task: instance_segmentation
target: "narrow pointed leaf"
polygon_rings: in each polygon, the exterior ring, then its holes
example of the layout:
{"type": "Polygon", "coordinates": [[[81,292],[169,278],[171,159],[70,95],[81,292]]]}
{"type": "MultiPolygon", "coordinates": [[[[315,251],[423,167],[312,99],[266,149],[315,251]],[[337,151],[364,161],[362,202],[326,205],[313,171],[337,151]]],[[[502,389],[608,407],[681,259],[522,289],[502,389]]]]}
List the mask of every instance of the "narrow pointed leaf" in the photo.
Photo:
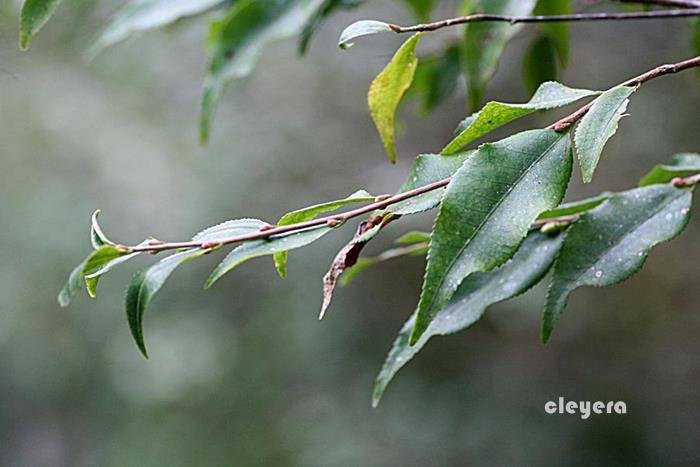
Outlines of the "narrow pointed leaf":
{"type": "Polygon", "coordinates": [[[192,240],[203,242],[208,241],[213,242],[220,241],[234,237],[250,234],[258,231],[262,228],[268,226],[268,224],[258,219],[245,218],[226,221],[203,230],[194,236],[192,240]]]}
{"type": "MultiPolygon", "coordinates": [[[[311,220],[321,214],[336,210],[348,204],[370,202],[374,201],[375,197],[363,190],[359,190],[345,199],[333,201],[315,205],[288,213],[281,217],[277,224],[279,226],[294,224],[311,220]]],[[[273,254],[273,259],[279,275],[283,278],[287,276],[287,269],[286,267],[288,255],[287,250],[273,254]]]]}
{"type": "MultiPolygon", "coordinates": [[[[521,26],[498,22],[476,22],[465,25],[465,39],[463,43],[463,54],[468,85],[469,102],[471,109],[476,110],[481,104],[486,86],[496,70],[502,53],[507,43],[519,30],[521,26]]],[[[526,16],[532,13],[536,0],[472,0],[466,3],[468,7],[463,10],[463,14],[486,13],[513,16],[526,16]]]]}
{"type": "Polygon", "coordinates": [[[467,118],[460,126],[459,134],[441,151],[445,155],[453,154],[472,142],[500,127],[517,119],[541,110],[547,110],[565,106],[573,103],[583,98],[600,94],[596,91],[570,88],[556,82],[547,82],[542,84],[528,102],[520,104],[513,104],[494,101],[488,103],[477,113],[467,118]]]}
{"type": "Polygon", "coordinates": [[[389,158],[392,163],[396,161],[395,134],[395,114],[401,99],[412,83],[418,61],[415,53],[415,49],[420,39],[420,34],[415,34],[401,46],[387,66],[377,76],[371,84],[368,95],[368,103],[370,112],[389,158]]]}
{"type": "Polygon", "coordinates": [[[629,102],[628,97],[637,89],[633,87],[618,86],[601,94],[594,102],[590,109],[577,126],[575,132],[574,141],[575,151],[581,168],[583,181],[587,183],[591,181],[606,142],[617,132],[619,121],[623,116],[629,102]]]}
{"type": "Polygon", "coordinates": [[[19,41],[20,49],[27,50],[33,37],[47,22],[61,3],[61,0],[25,0],[22,7],[20,15],[20,28],[19,41]]]}
{"type": "Polygon", "coordinates": [[[292,37],[301,32],[305,26],[324,4],[325,0],[237,0],[224,18],[213,23],[210,29],[210,40],[212,52],[204,85],[200,121],[200,138],[204,143],[208,140],[211,120],[223,89],[230,80],[245,77],[251,73],[264,47],[272,42],[292,37]]]}
{"type": "Polygon", "coordinates": [[[667,183],[677,177],[686,177],[694,174],[700,172],[700,154],[688,153],[674,155],[670,164],[666,164],[658,165],[652,169],[652,171],[640,180],[640,186],[644,186],[662,183],[667,183]]]}
{"type": "Polygon", "coordinates": [[[353,40],[359,37],[380,33],[389,32],[393,32],[388,23],[374,20],[362,20],[354,23],[347,27],[343,30],[339,39],[338,46],[342,49],[349,49],[354,45],[353,40]]]}
{"type": "Polygon", "coordinates": [[[411,231],[401,236],[395,240],[395,244],[396,243],[403,245],[410,245],[418,243],[430,243],[430,232],[415,231],[411,231]]]}
{"type": "Polygon", "coordinates": [[[207,250],[197,248],[184,250],[167,257],[145,270],[137,273],[133,278],[126,292],[126,311],[131,333],[139,349],[144,357],[148,358],[143,332],[143,316],[152,299],[174,270],[180,265],[205,254],[207,250]]]}
{"type": "Polygon", "coordinates": [[[352,282],[360,273],[369,267],[389,260],[406,256],[423,256],[427,253],[428,247],[428,242],[420,242],[401,247],[387,250],[376,256],[370,257],[359,258],[355,264],[345,270],[339,281],[341,286],[346,286],[352,282]]]}
{"type": "Polygon", "coordinates": [[[97,40],[91,49],[90,55],[95,56],[106,48],[124,40],[134,34],[158,28],[173,23],[179,19],[201,13],[224,3],[224,0],[131,0],[114,15],[110,22],[100,34],[97,40]]]}
{"type": "Polygon", "coordinates": [[[108,239],[100,227],[97,219],[100,213],[99,209],[93,213],[91,220],[91,230],[90,235],[92,246],[96,249],[104,245],[114,245],[114,242],[108,239]]]}
{"type": "Polygon", "coordinates": [[[545,211],[537,217],[540,219],[545,219],[564,216],[577,214],[591,210],[604,202],[613,194],[609,192],[604,192],[597,196],[564,204],[563,204],[553,209],[545,211]]]}
{"type": "Polygon", "coordinates": [[[211,287],[216,281],[239,265],[249,260],[257,257],[276,254],[305,246],[317,240],[332,230],[332,228],[323,226],[314,228],[296,233],[273,236],[266,239],[256,240],[243,243],[228,254],[224,259],[215,269],[205,283],[205,288],[211,287]]]}
{"type": "MultiPolygon", "coordinates": [[[[402,193],[433,183],[451,176],[458,170],[473,151],[468,151],[448,157],[432,154],[419,155],[415,160],[404,183],[397,193],[402,193]]],[[[442,198],[445,189],[437,189],[390,206],[390,211],[398,215],[406,215],[415,214],[429,210],[437,206],[442,198]]]]}
{"type": "Polygon", "coordinates": [[[541,35],[533,40],[527,49],[523,58],[523,79],[529,92],[533,92],[543,83],[556,80],[558,72],[557,61],[555,46],[551,38],[545,35],[541,35]]]}
{"type": "Polygon", "coordinates": [[[416,322],[411,337],[411,343],[416,343],[435,316],[447,303],[464,278],[477,271],[488,271],[504,263],[513,255],[529,230],[531,224],[541,212],[556,207],[563,197],[571,174],[572,160],[568,135],[546,129],[523,132],[495,143],[482,145],[462,166],[453,177],[445,193],[432,232],[425,277],[417,312],[416,322]]]}
{"type": "Polygon", "coordinates": [[[479,320],[489,306],[524,293],[540,281],[549,269],[561,244],[563,235],[551,236],[536,231],[529,234],[512,259],[498,268],[488,272],[480,272],[470,275],[462,282],[450,301],[438,314],[415,345],[409,345],[409,339],[415,320],[415,314],[405,323],[394,343],[375,382],[372,403],[376,407],[386,388],[396,373],[418,353],[432,336],[450,334],[466,329],[479,320]]]}
{"type": "Polygon", "coordinates": [[[544,311],[541,339],[544,344],[549,340],[554,327],[565,307],[570,293],[577,288],[583,286],[601,287],[618,283],[630,277],[641,268],[653,246],[671,239],[680,234],[688,222],[692,196],[691,189],[677,188],[670,185],[653,185],[616,194],[595,209],[585,214],[570,227],[556,261],[544,311]]]}
{"type": "MultiPolygon", "coordinates": [[[[84,278],[88,294],[95,299],[98,283],[101,277],[116,267],[140,255],[142,252],[133,252],[116,256],[95,269],[95,266],[89,270],[86,266],[84,273],[84,278]]],[[[146,239],[137,246],[147,246],[153,239],[146,239]]]]}
{"type": "Polygon", "coordinates": [[[96,291],[99,275],[88,278],[88,276],[100,271],[116,261],[130,255],[122,248],[106,244],[98,248],[91,253],[85,261],[81,275],[85,278],[87,292],[93,299],[96,295],[96,291]]]}
{"type": "Polygon", "coordinates": [[[58,302],[60,306],[65,308],[69,305],[72,298],[82,287],[84,282],[83,277],[84,262],[82,262],[73,269],[66,283],[59,293],[58,298],[58,302]]]}

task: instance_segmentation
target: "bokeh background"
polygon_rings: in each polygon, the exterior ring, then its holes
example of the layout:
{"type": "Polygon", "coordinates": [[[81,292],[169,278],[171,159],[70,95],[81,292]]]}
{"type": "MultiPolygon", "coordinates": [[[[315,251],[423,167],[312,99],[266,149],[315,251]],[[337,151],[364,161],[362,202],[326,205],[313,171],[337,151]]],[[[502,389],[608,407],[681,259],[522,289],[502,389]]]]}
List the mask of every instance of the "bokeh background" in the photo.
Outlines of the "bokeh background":
{"type": "MultiPolygon", "coordinates": [[[[154,301],[144,322],[151,360],[142,359],[131,340],[123,311],[123,291],[135,270],[152,262],[148,256],[115,271],[102,282],[98,300],[78,296],[69,309],[59,309],[55,297],[71,269],[88,251],[89,215],[101,207],[103,226],[110,236],[124,242],[139,242],[146,234],[172,240],[188,238],[200,228],[229,218],[253,216],[273,221],[290,209],[344,196],[362,187],[378,194],[397,189],[415,153],[439,150],[466,111],[462,92],[428,117],[416,117],[415,102],[404,106],[397,167],[388,165],[366,109],[366,88],[399,44],[400,38],[376,36],[343,53],[335,45],[340,29],[354,20],[369,17],[411,22],[397,3],[376,0],[333,19],[317,34],[307,58],[297,58],[294,41],[269,46],[253,76],[229,87],[217,116],[210,146],[197,145],[196,121],[204,64],[204,21],[187,21],[115,47],[88,64],[82,57],[100,26],[123,1],[67,1],[26,54],[17,51],[17,2],[2,2],[0,14],[0,464],[10,466],[224,466],[699,465],[700,370],[699,221],[695,218],[682,237],[655,249],[643,271],[620,286],[576,291],[550,345],[537,343],[544,287],[491,309],[482,321],[466,332],[435,340],[398,374],[377,410],[369,407],[372,384],[396,333],[417,302],[424,260],[411,257],[376,267],[339,292],[327,320],[317,322],[321,279],[335,252],[352,234],[352,225],[290,256],[290,278],[280,281],[268,257],[255,260],[227,276],[206,294],[200,285],[217,260],[216,254],[179,268],[154,301]],[[590,417],[545,415],[543,404],[560,396],[575,400],[625,400],[629,414],[590,417]]],[[[605,152],[594,183],[584,186],[574,177],[569,199],[631,187],[650,167],[677,152],[700,150],[700,80],[691,72],[650,82],[632,99],[627,118],[605,152]]],[[[687,20],[572,25],[572,61],[563,78],[567,85],[602,89],[656,65],[690,56],[687,20]]],[[[527,97],[520,79],[520,57],[531,31],[525,28],[508,48],[486,97],[521,101],[527,97]]],[[[378,253],[403,231],[431,226],[431,214],[396,222],[366,250],[378,253]]],[[[522,121],[499,134],[548,124],[558,116],[553,112],[522,121]]],[[[430,51],[458,31],[428,36],[420,50],[430,51]]],[[[456,2],[442,1],[445,15],[456,2]]]]}

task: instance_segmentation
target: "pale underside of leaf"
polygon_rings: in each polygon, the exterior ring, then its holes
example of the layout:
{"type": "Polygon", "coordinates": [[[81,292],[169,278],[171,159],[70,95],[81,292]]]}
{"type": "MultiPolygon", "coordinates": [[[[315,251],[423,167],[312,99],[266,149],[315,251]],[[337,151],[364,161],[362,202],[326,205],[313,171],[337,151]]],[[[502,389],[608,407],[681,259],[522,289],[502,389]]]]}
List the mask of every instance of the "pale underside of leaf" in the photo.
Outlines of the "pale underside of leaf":
{"type": "Polygon", "coordinates": [[[363,36],[392,31],[388,23],[374,20],[362,20],[356,22],[345,28],[342,32],[337,45],[342,49],[348,49],[354,46],[353,40],[363,36]]]}
{"type": "Polygon", "coordinates": [[[482,145],[462,166],[453,177],[444,195],[432,234],[424,282],[417,311],[417,317],[411,338],[412,343],[416,342],[442,307],[446,304],[464,278],[477,271],[488,271],[504,263],[514,254],[533,222],[541,212],[555,207],[561,202],[571,174],[572,160],[568,135],[549,130],[534,130],[518,134],[495,143],[482,145]]]}
{"type": "Polygon", "coordinates": [[[109,23],[100,34],[97,40],[91,48],[89,55],[94,57],[106,48],[124,40],[134,34],[158,28],[172,23],[182,18],[202,13],[224,3],[224,0],[131,0],[112,17],[109,23]]]}
{"type": "Polygon", "coordinates": [[[637,89],[633,87],[618,86],[601,94],[593,103],[590,109],[576,127],[574,138],[574,147],[581,168],[583,181],[587,183],[591,181],[604,147],[607,142],[615,133],[627,107],[629,96],[637,89]]]}
{"type": "Polygon", "coordinates": [[[395,114],[401,99],[412,83],[418,61],[414,51],[420,39],[420,33],[414,35],[401,46],[387,66],[381,71],[373,81],[368,92],[368,102],[370,113],[378,131],[390,161],[396,162],[395,133],[395,114]]]}
{"type": "MultiPolygon", "coordinates": [[[[319,204],[294,211],[286,214],[281,217],[277,224],[279,226],[294,224],[311,220],[324,213],[336,210],[349,204],[375,201],[375,197],[364,190],[360,190],[343,199],[319,204]]],[[[287,274],[287,261],[288,255],[287,250],[273,254],[274,263],[280,277],[284,278],[287,274]]]]}
{"type": "Polygon", "coordinates": [[[542,341],[547,342],[566,305],[570,293],[575,289],[582,286],[600,287],[615,284],[629,278],[641,268],[652,247],[675,237],[682,232],[688,222],[692,193],[690,189],[676,188],[670,185],[653,185],[612,195],[605,203],[583,215],[570,228],[554,267],[554,272],[546,302],[542,326],[542,341]]]}
{"type": "Polygon", "coordinates": [[[549,269],[562,242],[563,235],[547,235],[536,231],[529,234],[514,256],[505,264],[491,271],[475,273],[469,276],[462,282],[450,301],[436,316],[420,339],[413,346],[409,345],[409,339],[415,320],[415,314],[405,323],[395,341],[375,382],[372,404],[376,406],[389,383],[397,372],[417,354],[433,336],[451,334],[467,328],[480,319],[488,306],[524,293],[540,281],[549,269]]]}
{"type": "Polygon", "coordinates": [[[544,82],[540,86],[528,102],[520,104],[513,104],[494,101],[488,103],[478,112],[465,119],[460,126],[459,134],[440,152],[444,155],[454,154],[462,148],[498,128],[517,119],[538,111],[553,109],[571,104],[583,98],[599,94],[597,91],[569,88],[557,82],[544,82]]]}

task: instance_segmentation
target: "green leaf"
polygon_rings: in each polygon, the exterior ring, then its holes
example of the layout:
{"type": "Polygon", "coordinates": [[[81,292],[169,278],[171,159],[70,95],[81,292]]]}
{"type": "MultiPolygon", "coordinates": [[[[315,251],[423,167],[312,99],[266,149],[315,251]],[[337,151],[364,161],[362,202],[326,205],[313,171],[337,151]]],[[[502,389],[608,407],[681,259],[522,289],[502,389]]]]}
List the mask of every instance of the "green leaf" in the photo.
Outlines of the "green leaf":
{"type": "Polygon", "coordinates": [[[429,21],[432,10],[434,6],[434,0],[403,0],[403,1],[413,13],[417,21],[421,22],[425,22],[429,21]]]}
{"type": "Polygon", "coordinates": [[[692,196],[691,190],[678,188],[668,185],[653,185],[612,195],[605,203],[583,215],[571,226],[555,263],[553,277],[549,289],[544,312],[541,337],[543,344],[549,340],[555,324],[561,316],[571,292],[582,285],[600,287],[618,283],[630,277],[640,269],[653,246],[671,239],[680,234],[688,222],[692,196]]]}
{"type": "Polygon", "coordinates": [[[343,274],[340,278],[340,282],[341,286],[347,286],[353,280],[363,271],[369,267],[389,260],[405,256],[423,256],[427,253],[428,247],[428,242],[421,242],[402,247],[390,249],[385,251],[379,255],[372,257],[359,258],[356,263],[349,268],[345,270],[343,274]]]}
{"type": "Polygon", "coordinates": [[[460,47],[456,45],[451,45],[437,55],[422,57],[417,67],[413,83],[409,91],[413,95],[419,96],[421,103],[421,110],[422,114],[428,114],[453,93],[457,87],[461,74],[461,66],[460,47]]]}
{"type": "Polygon", "coordinates": [[[386,388],[396,373],[418,353],[432,336],[452,334],[467,328],[479,320],[489,306],[524,293],[540,281],[549,269],[561,244],[563,235],[551,236],[536,231],[529,234],[512,259],[500,267],[489,272],[480,272],[470,275],[462,282],[450,301],[436,316],[420,339],[413,346],[409,345],[409,339],[415,320],[415,314],[405,323],[394,343],[375,382],[372,405],[377,406],[386,388]]]}
{"type": "Polygon", "coordinates": [[[338,46],[342,49],[349,49],[354,45],[353,40],[359,37],[386,32],[392,32],[392,30],[388,23],[374,20],[362,20],[354,23],[347,27],[343,30],[339,39],[338,46]]]}
{"type": "Polygon", "coordinates": [[[114,262],[127,256],[131,257],[136,254],[129,254],[125,249],[112,245],[103,245],[92,252],[87,258],[84,263],[82,275],[85,279],[86,287],[88,293],[90,297],[95,298],[96,294],[96,290],[100,274],[96,276],[92,276],[93,273],[100,272],[106,268],[112,269],[114,262]]]}
{"type": "Polygon", "coordinates": [[[604,147],[607,142],[617,131],[619,121],[622,117],[629,102],[628,97],[637,89],[634,87],[618,86],[601,94],[593,103],[590,109],[577,126],[575,131],[574,142],[575,151],[581,168],[583,181],[587,183],[591,181],[604,147]]]}
{"type": "Polygon", "coordinates": [[[226,221],[203,230],[193,237],[193,241],[204,242],[213,242],[220,241],[234,237],[250,234],[259,231],[260,229],[268,226],[268,224],[258,219],[245,218],[226,221]]]}
{"type": "Polygon", "coordinates": [[[219,265],[215,269],[205,283],[205,288],[209,288],[220,278],[225,274],[229,272],[239,265],[251,259],[262,256],[274,254],[287,251],[305,246],[317,240],[332,230],[332,227],[318,227],[296,233],[276,235],[265,239],[250,241],[242,244],[229,253],[219,265]]]}
{"type": "Polygon", "coordinates": [[[670,164],[663,164],[655,166],[650,173],[641,179],[639,185],[644,186],[662,183],[667,183],[678,177],[686,177],[694,174],[700,172],[700,154],[688,153],[674,155],[670,164]]]}
{"type": "Polygon", "coordinates": [[[505,103],[494,101],[488,103],[478,112],[465,119],[460,125],[458,134],[442,151],[443,156],[453,154],[472,142],[498,128],[517,119],[540,110],[547,110],[565,106],[573,103],[583,98],[600,94],[596,91],[569,88],[557,82],[547,82],[542,84],[528,102],[520,104],[505,103]]]}
{"type": "Polygon", "coordinates": [[[523,78],[529,92],[534,92],[543,82],[557,80],[556,50],[553,42],[548,36],[542,35],[533,40],[525,53],[523,60],[523,78]]]}
{"type": "Polygon", "coordinates": [[[20,24],[19,45],[21,50],[28,50],[31,40],[46,23],[54,13],[62,0],[25,0],[22,7],[20,15],[20,24]]]}
{"type": "Polygon", "coordinates": [[[322,6],[326,0],[237,0],[235,4],[221,20],[213,22],[210,29],[210,40],[212,52],[205,81],[201,107],[200,130],[200,138],[202,142],[208,141],[211,120],[224,87],[230,80],[244,77],[250,74],[264,47],[269,43],[291,37],[301,32],[322,6]]]}
{"type": "Polygon", "coordinates": [[[395,137],[394,123],[396,110],[401,99],[412,83],[418,61],[415,53],[415,49],[420,39],[420,34],[415,34],[401,46],[387,66],[377,76],[371,84],[368,95],[368,103],[370,112],[381,138],[389,158],[393,164],[396,160],[395,137]]]}
{"type": "Polygon", "coordinates": [[[553,209],[545,211],[538,216],[538,219],[546,219],[577,214],[591,210],[604,202],[613,194],[609,192],[604,192],[597,196],[563,204],[553,209]]]}
{"type": "Polygon", "coordinates": [[[495,143],[484,144],[469,158],[455,174],[445,193],[433,228],[424,283],[417,311],[417,318],[411,337],[411,343],[417,342],[432,320],[447,303],[464,278],[477,271],[488,271],[504,263],[514,254],[533,222],[541,212],[556,207],[563,197],[571,174],[572,160],[568,136],[548,129],[523,132],[495,143]]]}
{"type": "MultiPolygon", "coordinates": [[[[500,22],[476,22],[465,25],[465,39],[463,43],[463,55],[465,63],[469,98],[471,110],[479,107],[482,101],[485,87],[497,69],[500,57],[507,43],[519,30],[521,26],[500,22]]],[[[514,16],[525,16],[531,14],[535,4],[535,0],[473,0],[468,2],[463,14],[485,13],[514,16]]]]}
{"type": "MultiPolygon", "coordinates": [[[[558,56],[561,65],[566,66],[569,59],[569,26],[567,22],[546,22],[537,24],[543,33],[548,36],[551,40],[558,56]]],[[[571,0],[539,0],[533,14],[545,16],[558,15],[564,15],[572,13],[572,9],[571,0]]]]}
{"type": "MultiPolygon", "coordinates": [[[[130,260],[139,255],[142,252],[134,252],[132,253],[124,253],[111,259],[98,267],[94,267],[90,269],[86,267],[84,271],[84,278],[87,291],[91,298],[95,298],[98,284],[101,277],[102,276],[116,267],[130,260]]],[[[153,239],[146,239],[137,246],[147,246],[153,239]]]]}
{"type": "Polygon", "coordinates": [[[161,260],[157,263],[143,271],[139,271],[133,278],[126,292],[126,311],[130,329],[138,347],[144,357],[148,358],[143,333],[143,316],[152,299],[174,270],[180,265],[203,255],[207,250],[194,248],[178,252],[161,260]]]}
{"type": "MultiPolygon", "coordinates": [[[[432,154],[419,155],[415,160],[404,183],[400,188],[398,193],[406,192],[452,176],[462,165],[465,160],[474,152],[468,151],[448,157],[432,154]]],[[[398,215],[406,215],[415,214],[429,210],[437,206],[442,198],[445,189],[437,189],[390,206],[390,211],[398,215]]]]}
{"type": "Polygon", "coordinates": [[[430,243],[430,233],[426,232],[418,231],[410,231],[395,240],[396,243],[404,245],[411,245],[419,243],[430,243]]]}
{"type": "Polygon", "coordinates": [[[91,48],[89,55],[94,56],[99,54],[102,50],[126,39],[134,34],[158,28],[172,23],[184,17],[196,15],[204,12],[224,3],[224,0],[131,0],[114,15],[110,22],[100,34],[96,42],[91,48]]]}
{"type": "Polygon", "coordinates": [[[72,298],[82,287],[83,283],[83,275],[82,273],[84,268],[85,262],[80,262],[72,271],[66,283],[59,293],[58,298],[58,302],[60,306],[65,308],[69,305],[72,298]]]}
{"type": "MultiPolygon", "coordinates": [[[[694,18],[691,23],[691,34],[692,36],[691,41],[691,45],[693,53],[700,56],[700,19],[694,18]]],[[[700,71],[696,70],[699,74],[700,71]]]]}
{"type": "MultiPolygon", "coordinates": [[[[336,210],[348,204],[355,203],[372,202],[376,198],[363,190],[359,190],[348,197],[344,199],[319,204],[288,213],[281,217],[277,224],[279,226],[294,224],[311,220],[315,218],[320,214],[336,210]]],[[[287,250],[273,254],[273,259],[279,275],[283,278],[287,276],[287,267],[286,269],[288,255],[287,250]]]]}

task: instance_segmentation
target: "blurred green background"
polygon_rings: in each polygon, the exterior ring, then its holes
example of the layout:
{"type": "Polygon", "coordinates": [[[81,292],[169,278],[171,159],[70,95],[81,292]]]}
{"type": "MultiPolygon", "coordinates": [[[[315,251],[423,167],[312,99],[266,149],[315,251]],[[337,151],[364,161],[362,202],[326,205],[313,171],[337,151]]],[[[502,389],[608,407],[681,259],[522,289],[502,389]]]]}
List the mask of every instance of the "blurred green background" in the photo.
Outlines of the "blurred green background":
{"type": "MultiPolygon", "coordinates": [[[[201,285],[218,258],[213,255],[177,270],[154,301],[144,322],[151,360],[143,360],[131,340],[123,311],[123,291],[134,271],[153,260],[147,256],[105,278],[97,301],[80,295],[68,309],[59,309],[55,297],[73,266],[89,251],[89,215],[100,207],[106,233],[122,242],[138,242],[147,234],[170,240],[186,239],[201,228],[230,218],[251,216],[273,221],[291,209],[344,196],[362,187],[378,194],[397,189],[415,153],[440,150],[466,111],[462,92],[427,118],[415,117],[415,102],[404,106],[399,165],[389,166],[366,109],[366,90],[402,39],[389,36],[362,40],[347,53],[335,47],[339,30],[357,18],[381,18],[410,23],[406,11],[394,3],[376,0],[359,9],[338,15],[319,32],[306,59],[297,59],[295,41],[269,46],[253,76],[230,87],[218,113],[209,148],[197,145],[196,122],[203,70],[205,23],[197,19],[126,42],[88,63],[81,58],[101,24],[123,1],[67,1],[26,54],[17,51],[17,4],[5,2],[0,8],[0,223],[0,466],[226,466],[699,465],[700,372],[699,221],[693,221],[681,238],[655,249],[643,271],[626,283],[605,289],[576,291],[550,345],[537,343],[544,287],[494,308],[470,331],[435,340],[397,376],[377,410],[369,407],[372,382],[397,332],[417,301],[423,266],[421,258],[406,258],[374,268],[340,291],[326,320],[317,322],[322,277],[337,249],[352,235],[352,225],[290,256],[290,278],[279,280],[269,258],[257,259],[230,274],[205,294],[201,285]],[[626,400],[628,415],[573,416],[544,414],[543,404],[560,396],[575,400],[626,400]]],[[[675,152],[700,150],[700,81],[690,72],[649,82],[632,100],[627,118],[608,147],[594,182],[584,187],[575,176],[568,199],[631,187],[653,164],[665,161],[675,152]]],[[[572,25],[572,62],[563,79],[567,85],[602,89],[656,65],[689,57],[687,20],[572,25]]],[[[521,101],[527,97],[519,76],[522,51],[532,31],[525,28],[508,48],[486,97],[521,101]]],[[[365,252],[378,253],[403,231],[430,227],[431,215],[395,222],[365,252]]],[[[559,114],[550,112],[508,127],[507,131],[550,124],[559,114]]],[[[427,36],[421,51],[441,46],[456,30],[427,36]]]]}

